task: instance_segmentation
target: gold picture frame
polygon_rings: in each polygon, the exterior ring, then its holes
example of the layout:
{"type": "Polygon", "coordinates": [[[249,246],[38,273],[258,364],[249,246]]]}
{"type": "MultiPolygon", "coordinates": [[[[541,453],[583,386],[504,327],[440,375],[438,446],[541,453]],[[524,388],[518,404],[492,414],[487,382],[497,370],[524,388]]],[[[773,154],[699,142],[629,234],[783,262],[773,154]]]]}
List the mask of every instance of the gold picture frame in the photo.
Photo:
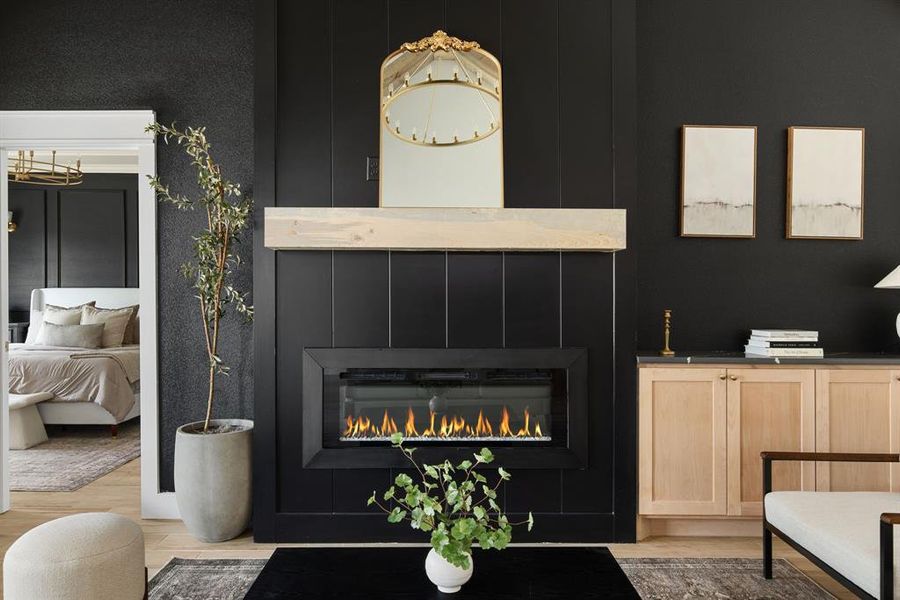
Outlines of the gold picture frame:
{"type": "Polygon", "coordinates": [[[756,238],[757,127],[752,125],[700,125],[684,124],[681,129],[680,236],[688,238],[718,238],[751,239],[756,238]],[[717,146],[718,152],[711,152],[711,145],[717,146]]]}
{"type": "Polygon", "coordinates": [[[787,159],[785,235],[787,239],[838,240],[862,240],[864,232],[865,164],[865,127],[854,127],[791,126],[787,132],[787,159]]]}

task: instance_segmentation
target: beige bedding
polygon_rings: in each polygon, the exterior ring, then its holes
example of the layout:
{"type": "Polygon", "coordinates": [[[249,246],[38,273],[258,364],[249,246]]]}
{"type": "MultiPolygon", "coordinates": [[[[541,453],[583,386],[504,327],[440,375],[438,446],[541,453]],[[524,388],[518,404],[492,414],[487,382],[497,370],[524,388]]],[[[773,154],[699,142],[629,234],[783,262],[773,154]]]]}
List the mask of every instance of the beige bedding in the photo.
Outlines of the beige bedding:
{"type": "Polygon", "coordinates": [[[133,388],[140,378],[139,345],[91,350],[80,348],[66,348],[19,344],[10,344],[10,383],[9,392],[17,394],[48,392],[53,394],[54,401],[77,402],[96,402],[118,420],[123,419],[131,410],[135,401],[133,388]]]}

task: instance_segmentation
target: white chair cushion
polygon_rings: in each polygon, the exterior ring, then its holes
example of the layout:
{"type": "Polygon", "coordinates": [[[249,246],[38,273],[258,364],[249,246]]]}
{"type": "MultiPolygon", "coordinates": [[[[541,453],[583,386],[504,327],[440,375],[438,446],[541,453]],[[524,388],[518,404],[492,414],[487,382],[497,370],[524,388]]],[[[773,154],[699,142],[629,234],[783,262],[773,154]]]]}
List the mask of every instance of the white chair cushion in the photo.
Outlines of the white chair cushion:
{"type": "MultiPolygon", "coordinates": [[[[879,597],[880,561],[879,532],[880,515],[885,512],[900,512],[900,494],[881,492],[810,492],[782,491],[767,494],[765,498],[766,519],[775,527],[851,581],[875,597],[879,597]]],[[[895,527],[895,594],[900,594],[900,580],[897,575],[897,561],[900,557],[900,528],[895,527]]]]}
{"type": "Polygon", "coordinates": [[[59,600],[85,600],[89,598],[115,598],[125,600],[138,600],[143,597],[145,586],[144,542],[141,528],[130,519],[111,513],[84,513],[65,517],[42,524],[23,535],[7,551],[3,564],[4,600],[43,600],[51,598],[59,600]]]}
{"type": "Polygon", "coordinates": [[[42,392],[41,393],[21,394],[9,394],[9,409],[12,410],[20,409],[44,401],[49,400],[53,398],[53,393],[42,392]]]}

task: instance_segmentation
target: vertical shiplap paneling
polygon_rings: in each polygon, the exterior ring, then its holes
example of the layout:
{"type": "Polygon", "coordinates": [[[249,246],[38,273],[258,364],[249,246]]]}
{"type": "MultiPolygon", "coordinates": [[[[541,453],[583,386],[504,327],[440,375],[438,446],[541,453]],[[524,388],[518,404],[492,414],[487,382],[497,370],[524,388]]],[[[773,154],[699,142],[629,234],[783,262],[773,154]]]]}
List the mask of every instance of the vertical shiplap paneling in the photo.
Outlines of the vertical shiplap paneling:
{"type": "Polygon", "coordinates": [[[120,287],[126,284],[125,189],[112,190],[102,189],[84,189],[80,188],[62,188],[59,192],[59,268],[61,287],[120,287]],[[94,215],[89,220],[84,215],[94,215]]]}
{"type": "MultiPolygon", "coordinates": [[[[635,541],[637,500],[635,491],[637,487],[637,404],[633,401],[637,392],[636,371],[633,358],[636,352],[637,330],[636,302],[637,294],[637,267],[636,250],[632,248],[613,256],[616,288],[615,305],[615,457],[615,541],[635,541]]],[[[637,3],[632,0],[610,0],[611,8],[612,61],[613,65],[614,175],[615,207],[629,210],[628,238],[633,246],[636,232],[634,213],[637,206],[637,34],[637,3]]]]}
{"type": "Polygon", "coordinates": [[[9,280],[9,311],[17,313],[17,317],[11,317],[10,321],[28,321],[29,317],[31,290],[46,287],[47,276],[46,265],[46,248],[47,242],[45,190],[22,184],[9,184],[9,208],[18,227],[16,231],[8,236],[9,280]]]}
{"type": "MultiPolygon", "coordinates": [[[[391,345],[395,347],[443,347],[446,343],[445,327],[446,319],[446,257],[444,253],[416,253],[394,252],[391,256],[391,345]]],[[[388,41],[391,53],[405,42],[414,41],[431,34],[437,29],[444,27],[444,0],[389,0],[388,41]]]]}
{"type": "MultiPolygon", "coordinates": [[[[443,347],[446,343],[445,327],[446,321],[446,273],[445,269],[446,259],[444,253],[416,253],[412,255],[393,251],[391,258],[391,310],[392,332],[397,334],[396,340],[392,335],[391,344],[395,346],[432,346],[443,347]],[[432,302],[432,306],[416,305],[417,295],[432,302]]],[[[390,51],[396,50],[402,43],[414,41],[432,34],[436,29],[445,29],[445,0],[389,0],[390,13],[389,17],[388,40],[390,51]]],[[[391,469],[391,478],[402,472],[415,477],[414,471],[391,469]]]]}
{"type": "MultiPolygon", "coordinates": [[[[278,2],[278,24],[277,101],[280,108],[277,117],[277,163],[274,200],[281,206],[331,205],[331,57],[330,2],[302,3],[278,2]]],[[[331,253],[281,253],[276,256],[276,348],[277,380],[276,414],[279,510],[283,512],[329,512],[332,506],[332,475],[330,471],[302,469],[301,459],[302,437],[302,352],[304,347],[330,346],[331,340],[331,253]]]]}
{"type": "Polygon", "coordinates": [[[503,270],[502,255],[498,253],[450,253],[448,257],[448,346],[455,348],[498,348],[503,346],[503,270]]]}
{"type": "Polygon", "coordinates": [[[446,290],[445,253],[427,252],[392,252],[391,259],[391,347],[436,348],[444,347],[446,342],[445,328],[446,290]]]}
{"type": "MultiPolygon", "coordinates": [[[[447,259],[447,310],[448,346],[460,348],[502,347],[503,343],[503,255],[498,252],[481,253],[449,253],[447,259]]],[[[501,18],[501,0],[446,0],[446,26],[448,33],[466,40],[476,40],[483,48],[497,57],[503,69],[501,18]]],[[[500,129],[506,146],[506,129],[500,129]]]]}
{"type": "MultiPolygon", "coordinates": [[[[505,324],[506,346],[510,348],[523,347],[558,347],[560,334],[559,323],[559,253],[507,253],[505,259],[505,324]]],[[[560,512],[561,506],[560,469],[519,469],[514,472],[511,480],[506,483],[506,510],[512,513],[523,513],[529,511],[551,513],[560,512]]]]}
{"type": "Polygon", "coordinates": [[[333,206],[378,206],[378,181],[366,181],[366,157],[379,155],[379,81],[380,65],[387,52],[385,37],[387,25],[387,0],[333,0],[332,5],[332,25],[333,29],[332,54],[332,118],[333,206]]]}
{"type": "Polygon", "coordinates": [[[558,96],[557,63],[558,59],[557,36],[557,2],[550,0],[516,0],[502,3],[503,104],[504,124],[504,198],[506,207],[559,207],[558,96]]]}
{"type": "Polygon", "coordinates": [[[331,252],[291,252],[279,254],[276,269],[278,284],[276,302],[278,349],[276,358],[277,368],[278,462],[281,475],[279,488],[280,510],[286,512],[330,512],[332,508],[332,471],[302,468],[302,354],[305,347],[329,347],[331,340],[331,252]]]}
{"type": "MultiPolygon", "coordinates": [[[[559,3],[559,69],[561,206],[565,208],[613,208],[612,101],[610,7],[609,1],[574,0],[559,3]]],[[[589,407],[591,423],[589,469],[563,471],[563,511],[568,512],[612,512],[613,486],[614,401],[613,378],[613,256],[609,254],[567,254],[562,254],[562,342],[564,346],[588,347],[589,353],[589,407]]]]}
{"type": "MultiPolygon", "coordinates": [[[[522,0],[502,3],[502,23],[505,207],[559,207],[558,99],[556,74],[557,62],[557,3],[550,0],[522,0]]],[[[559,286],[559,253],[506,253],[505,258],[505,309],[504,316],[505,346],[510,347],[557,347],[560,341],[559,286]]],[[[559,512],[561,506],[560,470],[517,470],[506,486],[506,510],[513,512],[559,512]]]]}
{"type": "Polygon", "coordinates": [[[333,288],[333,343],[334,347],[389,347],[389,314],[388,299],[389,295],[388,256],[387,252],[333,252],[334,273],[333,288]]]}
{"type": "Polygon", "coordinates": [[[387,39],[390,53],[399,48],[403,43],[415,41],[432,34],[435,30],[445,28],[445,21],[444,0],[388,0],[389,8],[389,17],[387,39]]]}

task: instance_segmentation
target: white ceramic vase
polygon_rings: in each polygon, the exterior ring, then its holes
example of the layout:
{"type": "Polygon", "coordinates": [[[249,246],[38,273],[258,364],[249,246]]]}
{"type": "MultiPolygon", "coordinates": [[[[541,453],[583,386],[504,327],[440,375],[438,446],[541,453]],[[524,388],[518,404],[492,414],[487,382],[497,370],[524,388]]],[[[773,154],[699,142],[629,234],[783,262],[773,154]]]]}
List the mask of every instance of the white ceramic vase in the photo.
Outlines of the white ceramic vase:
{"type": "Polygon", "coordinates": [[[442,558],[433,548],[429,550],[425,563],[425,569],[429,580],[437,586],[438,590],[444,593],[454,593],[460,591],[462,585],[469,581],[473,572],[473,562],[471,554],[469,556],[469,565],[468,569],[460,569],[442,558]]]}

